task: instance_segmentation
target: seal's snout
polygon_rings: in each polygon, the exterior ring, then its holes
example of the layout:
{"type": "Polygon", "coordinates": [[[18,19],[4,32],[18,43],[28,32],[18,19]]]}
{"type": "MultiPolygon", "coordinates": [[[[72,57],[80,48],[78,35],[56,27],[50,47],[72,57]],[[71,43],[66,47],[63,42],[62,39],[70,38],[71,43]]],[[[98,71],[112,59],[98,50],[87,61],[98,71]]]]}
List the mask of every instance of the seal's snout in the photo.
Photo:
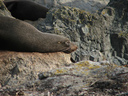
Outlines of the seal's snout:
{"type": "Polygon", "coordinates": [[[71,41],[69,48],[65,51],[63,52],[68,53],[70,53],[76,50],[77,50],[78,46],[77,48],[77,45],[72,42],[71,41]]]}
{"type": "Polygon", "coordinates": [[[74,51],[77,50],[78,46],[77,48],[77,45],[72,42],[71,41],[71,46],[70,47],[72,53],[74,51]]]}

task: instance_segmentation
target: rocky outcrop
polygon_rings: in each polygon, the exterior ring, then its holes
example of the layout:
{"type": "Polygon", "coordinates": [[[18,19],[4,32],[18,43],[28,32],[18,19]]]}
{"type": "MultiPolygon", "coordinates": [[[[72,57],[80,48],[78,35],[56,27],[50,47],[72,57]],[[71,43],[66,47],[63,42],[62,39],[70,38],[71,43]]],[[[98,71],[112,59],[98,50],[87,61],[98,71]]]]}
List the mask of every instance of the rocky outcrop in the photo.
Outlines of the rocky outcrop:
{"type": "MultiPolygon", "coordinates": [[[[64,6],[75,7],[89,12],[94,13],[100,9],[106,6],[110,0],[79,0],[81,1],[75,0],[31,0],[29,1],[33,1],[41,5],[45,6],[50,9],[54,7],[60,6],[64,6]]],[[[11,1],[9,0],[3,0],[6,1],[11,1]]]]}
{"type": "Polygon", "coordinates": [[[117,0],[111,0],[111,1],[108,5],[107,7],[111,7],[109,8],[114,9],[113,20],[109,29],[110,30],[111,42],[112,46],[114,50],[113,55],[114,53],[114,56],[118,58],[119,57],[118,61],[119,60],[122,63],[124,63],[128,64],[128,61],[127,63],[124,61],[127,60],[128,60],[128,13],[127,15],[128,9],[128,1],[126,0],[120,1],[122,0],[115,1],[117,0]],[[126,59],[124,60],[120,60],[122,59],[126,59]]]}
{"type": "Polygon", "coordinates": [[[10,95],[15,96],[19,95],[32,96],[32,95],[39,96],[48,96],[52,95],[59,96],[90,96],[94,95],[101,96],[124,96],[128,94],[128,61],[127,57],[128,51],[127,28],[127,6],[128,0],[111,0],[111,2],[104,8],[100,10],[94,14],[89,13],[83,10],[77,8],[65,7],[57,7],[50,10],[47,15],[46,19],[40,19],[36,22],[32,22],[38,29],[44,32],[55,33],[60,35],[64,35],[69,38],[73,41],[78,45],[78,50],[72,54],[72,60],[79,61],[75,63],[71,63],[69,54],[59,53],[35,53],[8,52],[10,51],[5,52],[1,51],[0,54],[0,95],[5,95],[3,96],[10,95]],[[120,8],[116,6],[120,6],[120,8]]]}
{"type": "Polygon", "coordinates": [[[31,53],[23,52],[15,52],[5,51],[1,51],[0,54],[0,83],[2,86],[9,85],[13,85],[17,86],[28,81],[32,81],[37,79],[40,72],[43,72],[51,70],[55,68],[64,67],[66,63],[67,64],[70,64],[71,62],[70,58],[70,54],[66,54],[62,52],[54,53],[39,53],[35,52],[31,53]]]}
{"type": "Polygon", "coordinates": [[[81,1],[75,0],[33,0],[33,1],[46,6],[49,8],[51,8],[57,6],[66,6],[79,8],[86,11],[93,13],[97,11],[97,10],[106,6],[110,0],[79,0],[81,1]]]}
{"type": "MultiPolygon", "coordinates": [[[[40,84],[37,88],[37,90],[40,90],[40,86],[41,87],[45,86],[45,87],[41,89],[51,90],[50,91],[52,94],[59,96],[57,95],[76,96],[91,96],[95,95],[102,96],[106,95],[107,96],[112,95],[119,94],[123,92],[127,92],[128,88],[126,82],[128,82],[127,77],[128,79],[128,72],[127,70],[128,68],[122,67],[120,67],[114,64],[111,64],[107,62],[95,62],[87,61],[83,61],[73,64],[72,64],[67,67],[57,69],[46,72],[41,73],[39,76],[39,77],[41,80],[41,86],[40,84]],[[49,87],[46,87],[45,85],[46,83],[44,82],[47,82],[47,83],[49,87]],[[50,83],[48,83],[49,80],[50,83]],[[51,81],[53,82],[50,82],[51,81]],[[57,83],[58,82],[60,83],[57,83]],[[118,89],[120,90],[117,90],[118,89]]],[[[47,92],[47,91],[42,90],[42,91],[47,92]]]]}
{"type": "Polygon", "coordinates": [[[118,0],[119,1],[112,1],[104,8],[100,10],[96,13],[94,14],[90,14],[90,13],[83,10],[77,9],[79,8],[65,7],[54,8],[49,11],[45,20],[41,20],[35,25],[38,29],[46,32],[50,32],[55,33],[60,35],[64,35],[69,38],[73,41],[78,45],[78,50],[74,53],[72,54],[72,58],[77,61],[86,60],[99,61],[103,60],[107,60],[113,63],[120,65],[127,65],[128,63],[128,59],[127,61],[128,55],[127,56],[128,50],[128,46],[127,42],[128,42],[125,36],[127,35],[127,10],[126,1],[122,1],[118,0]],[[123,4],[123,8],[118,9],[119,7],[115,8],[117,7],[114,6],[117,2],[118,6],[122,6],[123,4]],[[121,12],[121,10],[124,10],[121,15],[120,10],[121,12]]]}
{"type": "Polygon", "coordinates": [[[111,22],[108,22],[109,25],[110,23],[109,30],[106,32],[110,34],[110,39],[113,52],[112,50],[112,56],[116,57],[114,58],[113,59],[114,63],[127,64],[128,64],[128,48],[127,50],[128,46],[128,38],[127,40],[128,36],[127,38],[128,34],[127,36],[128,29],[127,31],[128,26],[127,21],[128,23],[128,13],[127,15],[128,10],[127,6],[128,2],[127,0],[122,0],[124,1],[119,0],[115,1],[117,0],[111,0],[109,4],[107,5],[105,9],[103,9],[101,13],[104,14],[102,15],[106,17],[105,18],[109,16],[111,16],[108,18],[111,18],[111,22]]]}
{"type": "Polygon", "coordinates": [[[2,16],[6,16],[14,18],[11,16],[11,14],[7,9],[3,3],[2,0],[0,0],[0,15],[2,16]]]}
{"type": "MultiPolygon", "coordinates": [[[[24,74],[21,72],[17,74],[13,73],[13,80],[8,86],[4,86],[1,88],[0,89],[1,94],[8,94],[12,95],[21,94],[27,96],[35,95],[38,96],[46,96],[51,95],[60,96],[90,96],[94,95],[103,96],[110,96],[123,94],[127,94],[128,86],[127,81],[128,83],[128,68],[115,65],[116,64],[109,64],[111,63],[105,61],[103,62],[102,62],[82,61],[81,62],[69,64],[63,67],[57,68],[38,74],[38,79],[36,79],[32,76],[34,76],[34,74],[30,76],[32,80],[33,78],[36,80],[33,80],[33,81],[28,78],[29,79],[25,82],[23,82],[24,79],[28,73],[27,69],[25,72],[23,72],[25,73],[22,78],[20,78],[20,74],[24,74]],[[21,85],[17,85],[18,82],[21,85]],[[16,80],[14,80],[15,77],[16,80]]],[[[33,64],[32,66],[28,66],[30,65],[28,64],[25,65],[27,66],[21,65],[28,68],[26,69],[32,68],[33,64]]],[[[31,72],[35,73],[34,71],[31,72]]],[[[15,69],[17,68],[16,66],[15,69]]]]}

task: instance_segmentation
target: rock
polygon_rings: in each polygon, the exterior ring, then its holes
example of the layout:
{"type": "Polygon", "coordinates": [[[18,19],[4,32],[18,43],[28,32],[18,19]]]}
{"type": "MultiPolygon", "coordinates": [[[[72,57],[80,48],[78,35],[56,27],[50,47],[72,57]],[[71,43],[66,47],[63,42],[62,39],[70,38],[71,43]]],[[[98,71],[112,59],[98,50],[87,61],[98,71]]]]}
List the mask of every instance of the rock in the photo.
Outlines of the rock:
{"type": "Polygon", "coordinates": [[[56,7],[59,6],[66,6],[79,8],[86,11],[93,13],[97,11],[99,9],[105,7],[105,5],[107,5],[110,0],[79,0],[81,1],[75,0],[33,0],[33,1],[46,6],[49,8],[55,7],[56,5],[56,7]]]}
{"type": "Polygon", "coordinates": [[[69,38],[71,39],[69,40],[76,42],[76,43],[78,46],[78,50],[74,53],[72,55],[72,59],[73,57],[76,61],[87,60],[89,59],[94,61],[98,61],[108,59],[106,58],[108,57],[104,56],[104,52],[106,56],[107,55],[112,53],[108,53],[111,49],[110,38],[108,34],[106,37],[103,30],[107,27],[103,26],[105,22],[101,21],[104,20],[103,17],[99,16],[98,14],[94,15],[91,14],[83,10],[77,9],[78,8],[65,7],[61,7],[59,8],[55,8],[51,9],[47,15],[47,18],[39,23],[38,24],[42,26],[37,26],[38,29],[44,31],[48,32],[52,32],[51,30],[55,30],[53,32],[54,33],[61,35],[64,35],[69,38]],[[54,26],[50,29],[47,29],[47,26],[54,26]],[[106,45],[108,46],[105,46],[106,45]]]}
{"type": "Polygon", "coordinates": [[[44,32],[49,32],[61,35],[65,35],[66,37],[70,38],[70,40],[75,42],[78,46],[78,50],[72,54],[72,58],[77,61],[86,60],[99,61],[103,60],[107,60],[113,63],[120,65],[127,65],[128,63],[128,41],[126,36],[127,36],[127,10],[122,12],[125,12],[121,15],[120,11],[123,10],[127,9],[126,3],[128,2],[126,1],[111,1],[106,7],[100,10],[96,13],[92,14],[83,10],[76,8],[64,6],[53,8],[49,11],[45,20],[41,20],[36,24],[35,25],[38,29],[44,32]],[[114,4],[121,6],[124,4],[123,9],[121,8],[118,10],[119,7],[115,7],[114,4]],[[119,17],[122,16],[122,18],[119,17]],[[111,3],[114,2],[116,3],[111,3]]]}
{"type": "MultiPolygon", "coordinates": [[[[34,2],[42,5],[47,7],[51,9],[51,8],[60,6],[64,6],[75,7],[89,12],[94,13],[100,9],[106,6],[110,0],[80,0],[82,1],[74,0],[31,0],[29,1],[34,1],[34,2]]],[[[6,0],[4,1],[8,1],[10,0],[6,0]]]]}
{"type": "Polygon", "coordinates": [[[1,1],[3,0],[0,0],[0,15],[2,16],[6,16],[14,18],[11,16],[11,14],[5,6],[3,2],[1,1]]]}
{"type": "MultiPolygon", "coordinates": [[[[55,68],[51,70],[47,71],[44,72],[39,74],[39,79],[34,80],[36,81],[31,82],[23,83],[15,88],[14,84],[13,86],[9,85],[5,87],[7,89],[1,88],[1,92],[3,89],[3,92],[8,91],[9,94],[16,93],[20,92],[17,90],[21,90],[23,93],[29,95],[27,96],[31,96],[31,94],[37,94],[35,95],[45,94],[43,95],[52,94],[58,96],[58,95],[65,96],[82,96],[89,95],[110,96],[122,93],[126,93],[128,89],[128,84],[127,86],[128,79],[127,81],[128,75],[127,76],[128,70],[128,68],[121,66],[117,66],[117,65],[105,62],[103,63],[88,61],[80,61],[82,62],[72,63],[59,68],[55,68]],[[116,78],[121,78],[123,77],[122,81],[116,78]],[[22,84],[22,88],[21,86],[22,84]],[[23,86],[24,84],[24,88],[23,86]]],[[[19,75],[18,73],[17,77],[19,75]]]]}
{"type": "MultiPolygon", "coordinates": [[[[111,95],[117,94],[121,92],[127,92],[128,89],[127,84],[126,82],[118,82],[117,78],[116,80],[110,78],[114,76],[113,75],[117,76],[120,72],[121,73],[127,74],[128,71],[127,70],[128,68],[123,67],[108,63],[103,63],[101,64],[97,62],[86,61],[82,61],[74,64],[70,64],[69,66],[63,68],[59,68],[46,72],[41,73],[41,75],[47,77],[38,82],[38,84],[36,86],[38,85],[37,90],[39,91],[48,92],[48,90],[55,95],[63,95],[68,96],[75,95],[80,96],[80,95],[84,96],[88,94],[93,94],[93,95],[101,93],[101,95],[99,96],[108,95],[106,94],[111,95]],[[113,92],[109,92],[112,90],[113,90],[113,92]],[[117,91],[118,89],[118,93],[116,93],[117,91]],[[96,90],[95,92],[93,91],[96,90]]],[[[126,75],[122,78],[127,79],[128,77],[126,75]]]]}
{"type": "Polygon", "coordinates": [[[52,69],[62,67],[66,64],[67,64],[71,63],[70,58],[70,54],[60,53],[62,52],[54,53],[36,53],[18,52],[14,52],[6,51],[8,52],[2,51],[0,51],[0,83],[3,86],[7,85],[14,86],[14,85],[17,86],[30,80],[31,81],[33,81],[37,79],[40,72],[44,72],[52,69]]]}
{"type": "MultiPolygon", "coordinates": [[[[39,22],[41,23],[37,23],[41,26],[37,26],[38,29],[44,31],[49,32],[53,32],[51,31],[54,30],[53,33],[59,34],[60,35],[64,35],[69,38],[70,38],[71,41],[76,42],[79,48],[78,49],[75,53],[72,54],[72,56],[76,61],[87,60],[87,58],[95,57],[94,58],[96,59],[93,61],[99,61],[105,59],[105,57],[101,54],[104,54],[100,52],[103,51],[103,47],[107,49],[108,50],[110,49],[109,40],[107,46],[109,47],[104,47],[103,44],[104,44],[103,39],[107,39],[105,38],[101,38],[103,37],[103,33],[99,30],[103,28],[105,27],[103,27],[97,28],[91,25],[94,23],[94,24],[99,22],[100,21],[94,22],[97,20],[93,20],[94,16],[91,14],[82,10],[76,8],[66,7],[61,7],[59,8],[55,8],[51,9],[47,15],[46,19],[42,21],[39,22]],[[48,29],[47,25],[48,26],[54,26],[50,29],[48,29]],[[96,32],[92,31],[95,30],[96,32]],[[76,57],[73,57],[74,56],[76,57]]],[[[96,19],[100,18],[100,16],[95,17],[96,19]]],[[[100,23],[99,26],[104,24],[100,23]]],[[[101,19],[100,22],[102,22],[101,19]]],[[[108,36],[107,38],[109,38],[108,36]]]]}
{"type": "Polygon", "coordinates": [[[112,50],[112,52],[113,56],[117,57],[112,61],[117,61],[113,63],[117,63],[118,60],[118,64],[120,63],[124,65],[127,64],[128,64],[127,57],[128,59],[128,52],[127,48],[128,44],[128,40],[127,38],[128,34],[127,29],[128,25],[127,21],[128,22],[127,6],[128,2],[127,0],[122,0],[124,1],[119,0],[115,1],[117,0],[111,0],[108,5],[107,5],[105,9],[109,8],[111,9],[107,11],[110,13],[110,12],[114,12],[114,14],[110,16],[115,18],[112,19],[113,22],[108,23],[111,25],[109,29],[110,33],[110,38],[113,52],[112,50]]]}
{"type": "Polygon", "coordinates": [[[127,34],[127,19],[128,21],[127,6],[128,0],[110,0],[110,3],[104,8],[100,10],[94,14],[89,13],[83,10],[77,8],[65,7],[57,7],[50,10],[47,15],[47,19],[40,19],[35,25],[37,28],[46,32],[59,34],[60,35],[64,35],[69,38],[77,44],[79,48],[77,51],[72,54],[72,59],[80,62],[71,63],[69,54],[59,53],[40,53],[12,52],[6,51],[8,52],[1,51],[0,54],[0,95],[22,95],[33,96],[31,95],[40,96],[54,96],[52,95],[59,96],[90,96],[94,95],[99,96],[122,96],[128,94],[128,68],[127,63],[128,65],[127,54],[128,48],[127,43],[128,45],[127,34]]]}

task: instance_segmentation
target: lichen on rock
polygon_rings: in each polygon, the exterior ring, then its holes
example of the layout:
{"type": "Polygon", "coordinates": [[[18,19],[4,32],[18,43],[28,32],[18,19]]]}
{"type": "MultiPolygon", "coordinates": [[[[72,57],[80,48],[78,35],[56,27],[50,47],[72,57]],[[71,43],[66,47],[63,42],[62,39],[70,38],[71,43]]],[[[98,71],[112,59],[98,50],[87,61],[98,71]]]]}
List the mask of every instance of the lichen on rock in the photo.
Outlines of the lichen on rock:
{"type": "Polygon", "coordinates": [[[64,35],[69,38],[73,41],[78,45],[78,50],[72,54],[72,59],[69,54],[59,53],[35,53],[19,52],[1,51],[0,54],[0,95],[6,94],[9,95],[24,94],[29,96],[34,95],[39,95],[44,96],[42,95],[69,96],[89,96],[93,95],[102,96],[112,96],[128,95],[128,65],[127,67],[128,61],[128,41],[124,34],[125,32],[127,36],[127,6],[128,0],[111,0],[111,2],[105,7],[101,9],[96,13],[92,14],[86,11],[71,7],[65,6],[55,7],[50,10],[47,15],[46,19],[39,19],[36,24],[36,27],[44,32],[55,33],[60,35],[64,35]],[[76,60],[74,64],[70,60],[70,59],[76,60]]]}
{"type": "Polygon", "coordinates": [[[5,6],[2,0],[0,0],[0,15],[2,16],[6,16],[14,18],[11,16],[11,14],[5,6]]]}
{"type": "Polygon", "coordinates": [[[115,1],[116,2],[122,2],[116,5],[121,4],[120,7],[123,3],[124,4],[123,8],[119,9],[112,4],[116,4],[117,3],[110,3],[113,2],[112,0],[107,6],[101,9],[96,13],[92,14],[84,10],[79,10],[81,9],[66,6],[62,6],[53,8],[49,11],[45,20],[39,23],[42,26],[38,26],[39,29],[43,31],[44,29],[46,33],[47,32],[51,31],[51,33],[55,33],[57,34],[64,35],[69,38],[73,41],[78,45],[78,49],[76,52],[72,53],[72,58],[77,61],[86,60],[91,60],[95,61],[108,60],[113,63],[115,63],[119,65],[125,65],[128,63],[127,58],[127,45],[128,47],[127,40],[127,36],[126,38],[127,32],[127,13],[126,15],[127,10],[124,9],[127,9],[124,3],[124,0],[123,2],[119,1],[115,1]],[[53,26],[52,27],[51,29],[46,29],[45,25],[49,26],[53,26]],[[119,44],[113,44],[117,41],[119,42],[123,42],[122,44],[118,43],[119,44]],[[121,9],[126,10],[122,12],[125,12],[120,14],[121,9]],[[122,15],[123,17],[121,18],[120,16],[122,15]],[[121,36],[121,40],[120,38],[121,36]]]}

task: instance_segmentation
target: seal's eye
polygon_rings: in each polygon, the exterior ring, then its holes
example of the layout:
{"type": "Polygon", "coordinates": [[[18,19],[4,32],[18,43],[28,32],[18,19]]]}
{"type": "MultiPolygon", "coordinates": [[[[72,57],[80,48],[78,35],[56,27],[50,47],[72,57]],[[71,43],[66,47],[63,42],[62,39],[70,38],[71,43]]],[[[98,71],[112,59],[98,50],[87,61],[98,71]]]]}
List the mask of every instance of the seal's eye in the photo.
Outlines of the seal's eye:
{"type": "Polygon", "coordinates": [[[66,41],[65,44],[66,46],[70,46],[70,41],[66,41]]]}

